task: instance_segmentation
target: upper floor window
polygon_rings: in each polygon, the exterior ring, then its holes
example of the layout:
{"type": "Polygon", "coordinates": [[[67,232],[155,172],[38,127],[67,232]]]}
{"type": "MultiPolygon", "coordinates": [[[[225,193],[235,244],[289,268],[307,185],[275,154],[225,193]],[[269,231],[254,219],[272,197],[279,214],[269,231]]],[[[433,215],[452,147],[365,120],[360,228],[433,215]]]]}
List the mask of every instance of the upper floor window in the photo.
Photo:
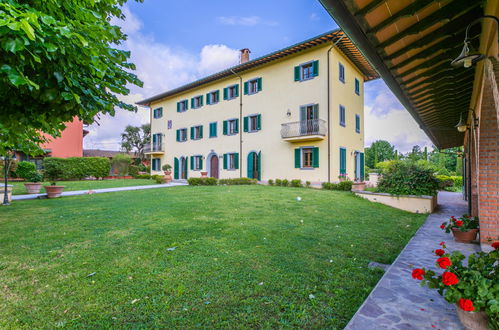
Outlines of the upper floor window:
{"type": "Polygon", "coordinates": [[[177,112],[183,112],[187,110],[188,110],[188,100],[184,100],[177,103],[177,112]]]}
{"type": "Polygon", "coordinates": [[[191,170],[202,170],[203,166],[203,158],[201,155],[198,155],[190,157],[191,165],[190,163],[191,170]]]}
{"type": "Polygon", "coordinates": [[[178,129],[176,135],[176,139],[178,142],[182,142],[187,141],[187,128],[181,128],[183,129],[178,129]]]}
{"type": "Polygon", "coordinates": [[[217,122],[213,122],[209,124],[209,136],[210,138],[217,137],[217,122]]]}
{"type": "Polygon", "coordinates": [[[346,126],[346,111],[344,106],[340,105],[339,108],[339,124],[344,127],[346,126]]]}
{"type": "Polygon", "coordinates": [[[234,135],[238,133],[239,133],[239,120],[237,119],[230,119],[232,120],[227,120],[223,122],[223,134],[226,135],[234,135]]]}
{"type": "Polygon", "coordinates": [[[361,129],[360,117],[357,113],[355,116],[355,127],[356,133],[360,133],[361,129]]]}
{"type": "Polygon", "coordinates": [[[206,101],[208,105],[215,104],[219,102],[219,90],[215,90],[217,91],[213,91],[207,94],[206,95],[206,101]]]}
{"type": "Polygon", "coordinates": [[[360,95],[360,82],[356,77],[355,80],[355,94],[360,95]]]}
{"type": "Polygon", "coordinates": [[[191,139],[193,140],[197,140],[202,139],[203,135],[203,126],[193,126],[195,127],[191,127],[191,139]]]}
{"type": "Polygon", "coordinates": [[[153,110],[153,118],[156,119],[161,118],[163,115],[163,108],[161,107],[159,108],[157,108],[153,110]]]}
{"type": "Polygon", "coordinates": [[[261,116],[262,115],[258,114],[256,115],[252,115],[244,117],[244,132],[255,132],[260,130],[261,128],[261,116]]]}
{"type": "Polygon", "coordinates": [[[262,78],[255,78],[244,83],[244,94],[246,95],[250,95],[255,94],[262,90],[262,78]]]}
{"type": "Polygon", "coordinates": [[[319,62],[317,59],[316,61],[308,62],[295,67],[294,72],[295,77],[294,78],[295,81],[302,81],[312,79],[317,76],[318,76],[319,72],[319,62]]]}
{"type": "Polygon", "coordinates": [[[224,88],[224,100],[230,100],[235,98],[239,96],[239,85],[235,84],[237,85],[234,85],[224,88]]]}
{"type": "Polygon", "coordinates": [[[341,63],[339,63],[339,80],[344,83],[345,81],[345,69],[343,64],[341,63]]]}
{"type": "Polygon", "coordinates": [[[202,107],[203,105],[203,96],[201,95],[199,96],[193,97],[191,100],[191,107],[192,109],[196,109],[202,107]]]}

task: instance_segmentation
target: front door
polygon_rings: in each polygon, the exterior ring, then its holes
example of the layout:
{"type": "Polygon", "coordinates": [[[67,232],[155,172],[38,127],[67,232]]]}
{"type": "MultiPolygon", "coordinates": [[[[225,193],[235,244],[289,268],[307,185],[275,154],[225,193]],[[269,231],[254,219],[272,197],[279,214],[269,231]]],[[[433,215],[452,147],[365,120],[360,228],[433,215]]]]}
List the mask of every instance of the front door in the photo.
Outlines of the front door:
{"type": "Polygon", "coordinates": [[[180,179],[187,179],[188,175],[187,174],[187,158],[185,157],[181,157],[180,160],[180,179]]]}
{"type": "Polygon", "coordinates": [[[212,155],[210,161],[210,177],[217,178],[218,180],[219,176],[219,160],[217,155],[212,155]]]}
{"type": "Polygon", "coordinates": [[[248,170],[247,177],[253,179],[261,180],[261,152],[258,153],[254,152],[250,152],[248,155],[248,170]]]}
{"type": "Polygon", "coordinates": [[[306,135],[315,134],[317,130],[318,109],[318,105],[309,105],[307,106],[302,106],[300,109],[300,135],[306,135]]]}

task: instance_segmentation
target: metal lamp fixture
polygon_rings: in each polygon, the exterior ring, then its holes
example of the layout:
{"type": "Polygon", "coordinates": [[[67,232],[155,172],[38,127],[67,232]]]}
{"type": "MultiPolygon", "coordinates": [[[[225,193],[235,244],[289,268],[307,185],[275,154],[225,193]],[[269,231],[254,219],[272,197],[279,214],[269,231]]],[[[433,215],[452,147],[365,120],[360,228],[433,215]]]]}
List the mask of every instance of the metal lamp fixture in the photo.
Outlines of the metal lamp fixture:
{"type": "Polygon", "coordinates": [[[474,64],[484,59],[486,56],[482,54],[477,51],[471,46],[468,33],[471,26],[472,26],[480,21],[485,18],[490,18],[495,20],[499,29],[499,20],[497,17],[490,15],[486,15],[476,19],[469,24],[466,28],[465,34],[464,45],[462,50],[459,56],[451,62],[451,65],[455,67],[462,67],[469,68],[474,64]]]}
{"type": "Polygon", "coordinates": [[[464,133],[467,129],[467,123],[465,119],[463,119],[463,117],[462,112],[460,118],[460,119],[457,125],[455,126],[458,131],[462,133],[464,133]]]}

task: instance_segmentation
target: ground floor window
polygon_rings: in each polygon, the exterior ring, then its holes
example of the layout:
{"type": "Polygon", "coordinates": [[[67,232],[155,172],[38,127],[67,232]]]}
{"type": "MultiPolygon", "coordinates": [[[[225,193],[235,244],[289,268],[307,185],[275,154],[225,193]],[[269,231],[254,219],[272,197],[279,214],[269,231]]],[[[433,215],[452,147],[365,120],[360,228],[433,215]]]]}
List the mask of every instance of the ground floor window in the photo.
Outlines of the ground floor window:
{"type": "Polygon", "coordinates": [[[191,159],[191,169],[194,170],[202,170],[203,166],[203,157],[199,155],[195,156],[192,156],[191,159]]]}
{"type": "Polygon", "coordinates": [[[319,147],[303,147],[295,149],[295,168],[309,169],[314,168],[319,168],[319,147]]]}
{"type": "Polygon", "coordinates": [[[161,169],[161,159],[159,158],[153,158],[152,161],[152,170],[155,171],[160,171],[161,169]]]}
{"type": "Polygon", "coordinates": [[[303,148],[302,151],[302,167],[304,168],[308,168],[312,167],[312,148],[303,148]]]}
{"type": "Polygon", "coordinates": [[[230,170],[234,170],[239,168],[239,154],[237,153],[226,153],[228,154],[224,154],[224,169],[230,170]]]}

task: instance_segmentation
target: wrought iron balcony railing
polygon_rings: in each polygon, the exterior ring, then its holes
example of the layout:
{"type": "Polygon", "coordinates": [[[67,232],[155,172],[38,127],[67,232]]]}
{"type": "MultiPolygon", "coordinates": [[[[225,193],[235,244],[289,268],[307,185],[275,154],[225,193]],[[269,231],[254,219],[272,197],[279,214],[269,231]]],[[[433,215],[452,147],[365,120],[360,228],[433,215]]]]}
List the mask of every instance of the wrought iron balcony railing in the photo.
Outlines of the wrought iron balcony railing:
{"type": "Polygon", "coordinates": [[[281,131],[281,136],[283,139],[300,137],[304,137],[316,135],[325,136],[327,131],[326,125],[326,121],[321,119],[315,119],[311,120],[307,120],[282,124],[281,131]]]}
{"type": "Polygon", "coordinates": [[[159,152],[164,152],[165,150],[164,144],[162,143],[155,143],[153,144],[146,144],[144,147],[144,153],[159,152]]]}

